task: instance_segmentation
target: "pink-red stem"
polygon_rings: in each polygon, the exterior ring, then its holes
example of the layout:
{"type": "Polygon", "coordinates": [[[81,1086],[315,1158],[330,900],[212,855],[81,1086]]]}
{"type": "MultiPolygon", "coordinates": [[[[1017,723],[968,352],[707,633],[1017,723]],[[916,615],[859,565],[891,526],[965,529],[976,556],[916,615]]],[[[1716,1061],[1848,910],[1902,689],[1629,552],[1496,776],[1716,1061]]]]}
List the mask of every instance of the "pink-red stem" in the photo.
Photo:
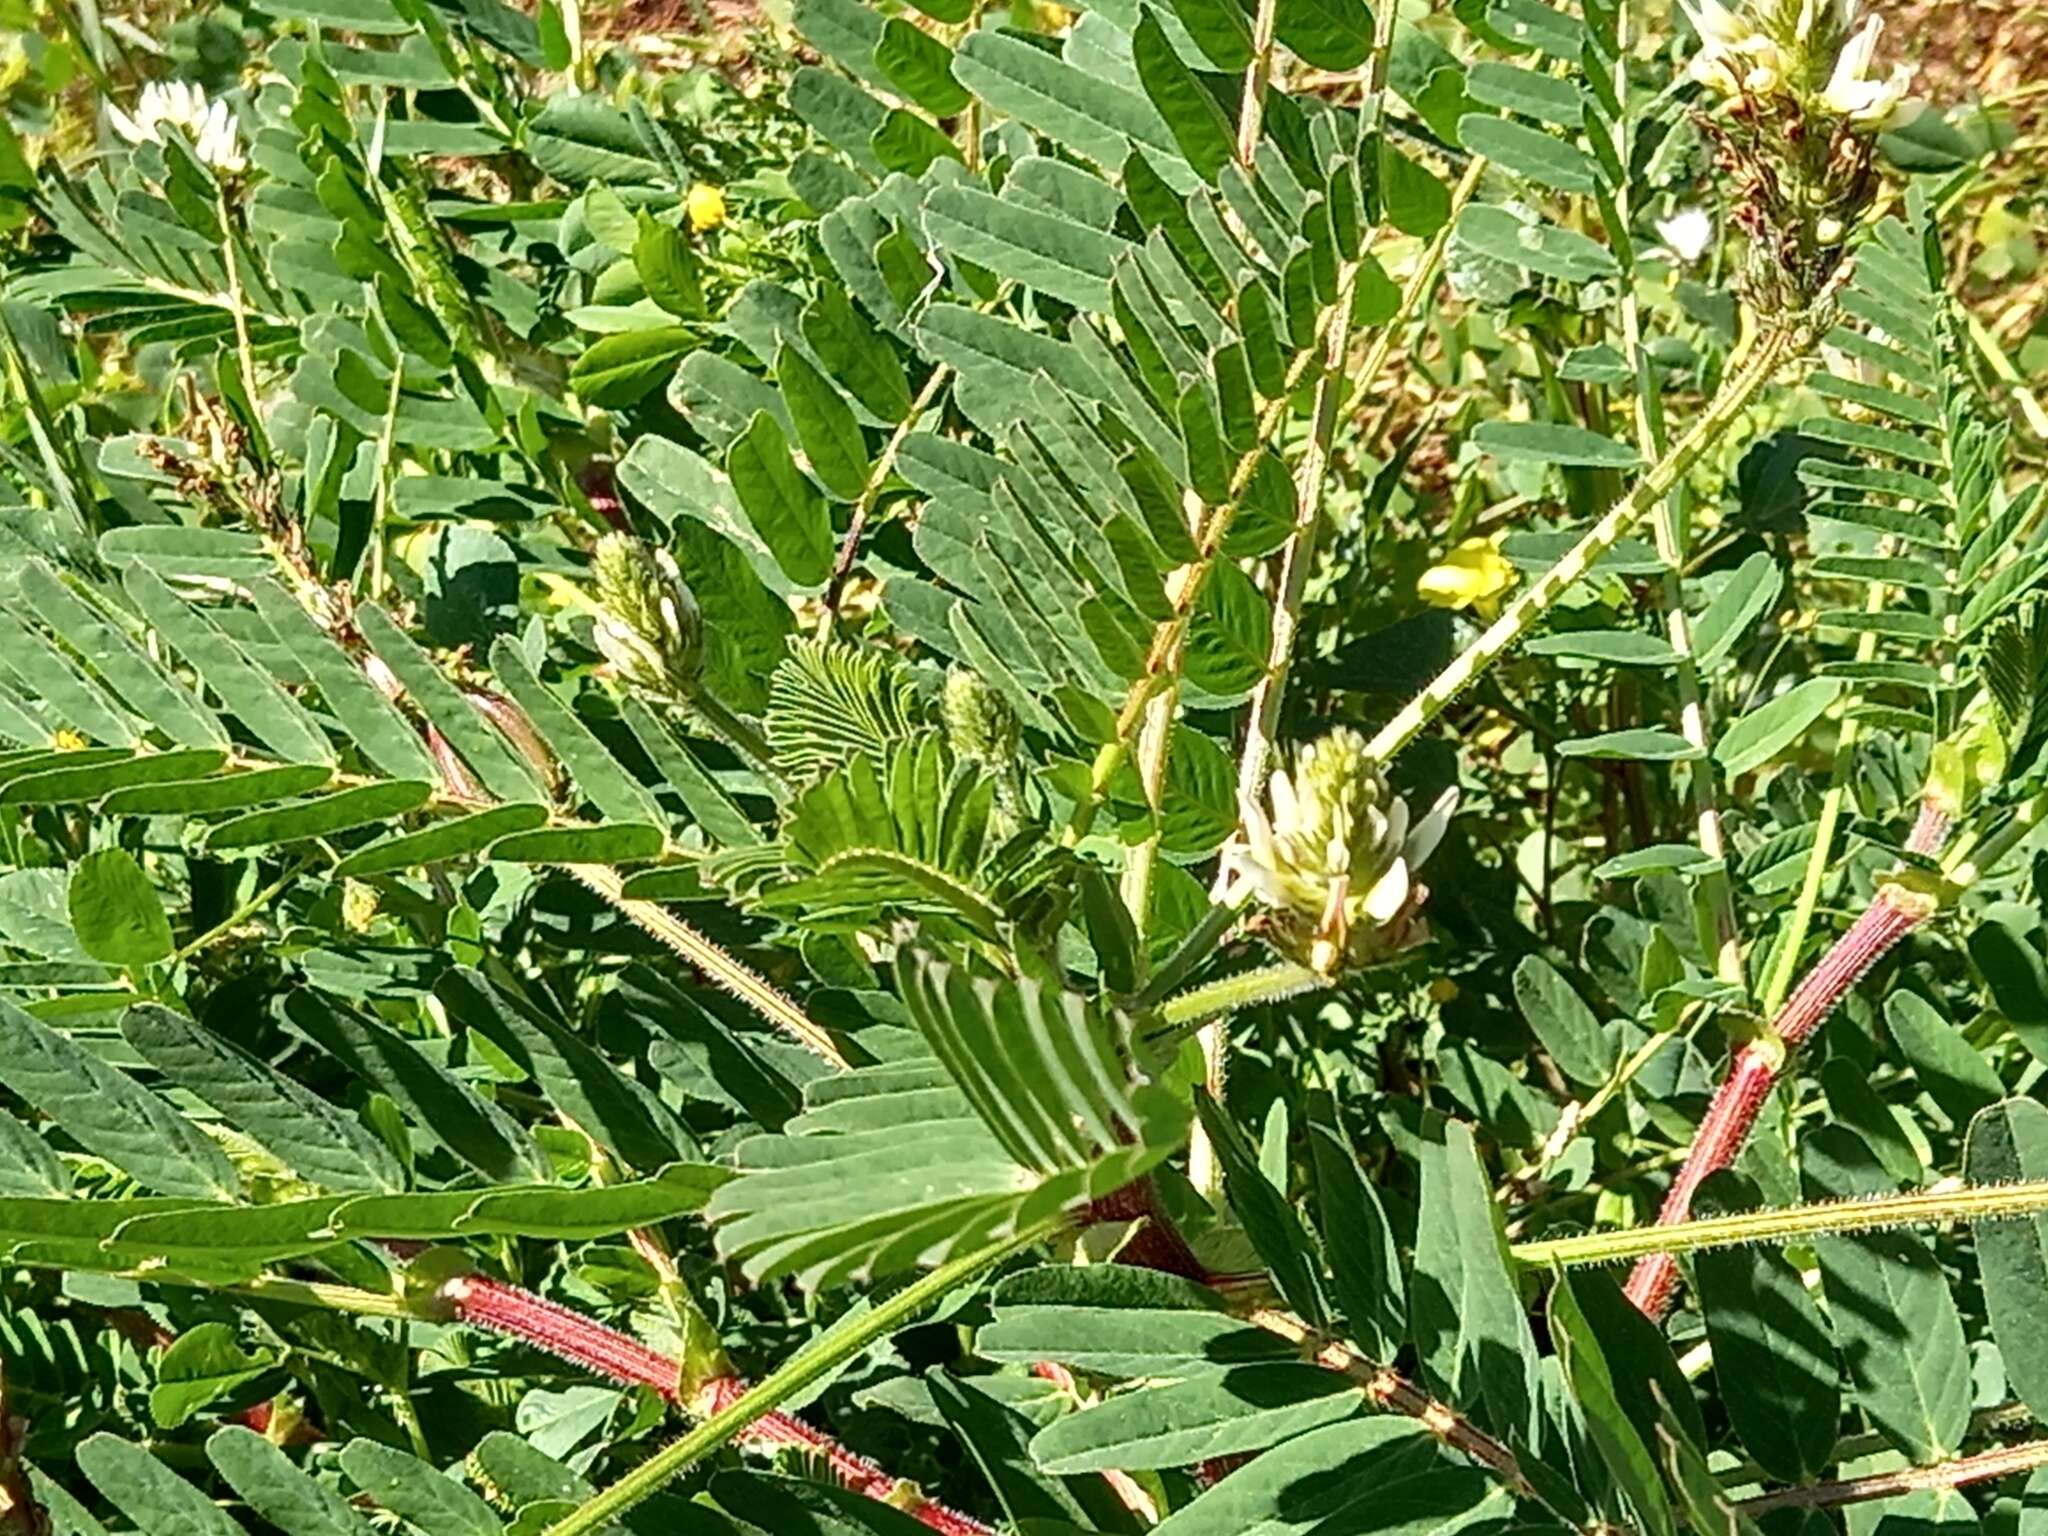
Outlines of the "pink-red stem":
{"type": "MultiPolygon", "coordinates": [[[[746,1392],[749,1384],[736,1376],[722,1376],[700,1386],[686,1403],[680,1363],[622,1332],[519,1287],[483,1275],[463,1275],[447,1281],[439,1293],[453,1320],[511,1337],[623,1385],[649,1387],[671,1404],[708,1416],[728,1407],[746,1392]]],[[[992,1536],[991,1527],[923,1496],[912,1483],[896,1478],[795,1416],[773,1411],[742,1432],[741,1440],[758,1447],[793,1448],[809,1453],[840,1485],[900,1509],[924,1526],[949,1536],[992,1536]]]]}
{"type": "MultiPolygon", "coordinates": [[[[1697,1189],[1710,1175],[1731,1166],[1745,1144],[1767,1100],[1794,1053],[1813,1036],[1844,998],[1892,948],[1933,914],[1933,904],[1889,885],[1806,975],[1771,1022],[1767,1036],[1737,1049],[1727,1074],[1701,1122],[1692,1147],[1659,1212],[1657,1225],[1687,1221],[1697,1189]]],[[[1651,1320],[1662,1318],[1675,1295],[1679,1276],[1674,1256],[1662,1253],[1641,1259],[1630,1276],[1625,1293],[1651,1320]]],[[[1948,832],[1948,817],[1925,804],[1906,847],[1913,853],[1937,853],[1948,832]]]]}

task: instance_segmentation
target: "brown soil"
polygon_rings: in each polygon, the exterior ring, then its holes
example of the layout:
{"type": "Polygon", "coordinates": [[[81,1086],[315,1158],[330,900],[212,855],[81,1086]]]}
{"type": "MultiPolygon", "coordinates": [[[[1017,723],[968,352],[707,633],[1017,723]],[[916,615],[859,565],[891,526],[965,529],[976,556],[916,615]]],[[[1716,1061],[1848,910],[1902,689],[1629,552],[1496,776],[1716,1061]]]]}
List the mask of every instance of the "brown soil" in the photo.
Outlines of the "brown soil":
{"type": "Polygon", "coordinates": [[[2023,85],[2042,80],[2048,61],[2048,5],[2039,0],[1909,0],[1888,13],[1888,39],[1904,56],[1919,64],[1918,92],[1938,105],[2004,95],[2023,85]]]}

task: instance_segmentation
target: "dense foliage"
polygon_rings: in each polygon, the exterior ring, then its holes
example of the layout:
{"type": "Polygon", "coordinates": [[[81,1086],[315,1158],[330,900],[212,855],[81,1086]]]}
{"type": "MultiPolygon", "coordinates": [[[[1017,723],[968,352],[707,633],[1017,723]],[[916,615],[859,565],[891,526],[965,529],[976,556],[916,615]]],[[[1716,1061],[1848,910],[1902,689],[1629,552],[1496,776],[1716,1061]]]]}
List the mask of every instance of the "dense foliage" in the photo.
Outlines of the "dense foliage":
{"type": "Polygon", "coordinates": [[[1446,1533],[2032,1529],[2047,1498],[2048,1160],[2048,556],[2028,321],[2027,124],[2000,102],[1924,100],[1854,0],[1466,0],[1370,12],[1360,0],[799,1],[788,18],[468,0],[279,0],[119,15],[87,0],[11,0],[0,34],[0,1533],[651,1533],[1446,1533]]]}

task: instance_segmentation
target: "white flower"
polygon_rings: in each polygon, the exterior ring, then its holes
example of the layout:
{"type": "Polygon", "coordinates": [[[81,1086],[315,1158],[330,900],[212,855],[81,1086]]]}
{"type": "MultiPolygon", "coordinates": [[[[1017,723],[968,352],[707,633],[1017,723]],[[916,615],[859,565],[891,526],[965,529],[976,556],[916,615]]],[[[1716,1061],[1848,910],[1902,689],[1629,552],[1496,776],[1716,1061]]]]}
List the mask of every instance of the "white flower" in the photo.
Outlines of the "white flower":
{"type": "Polygon", "coordinates": [[[1733,48],[1743,43],[1754,34],[1754,30],[1738,13],[1740,8],[1731,8],[1715,0],[1680,0],[1680,6],[1703,43],[1710,47],[1733,48]]]}
{"type": "Polygon", "coordinates": [[[1829,82],[1819,99],[1824,108],[1860,126],[1875,126],[1888,131],[1907,126],[1921,114],[1925,104],[1906,97],[1914,73],[1908,65],[1897,65],[1883,80],[1872,80],[1869,75],[1883,26],[1882,19],[1874,16],[1842,47],[1829,82]]]}
{"type": "Polygon", "coordinates": [[[143,88],[134,117],[111,105],[107,108],[113,128],[131,144],[162,144],[165,126],[176,129],[192,146],[198,158],[216,171],[236,174],[246,167],[236,119],[224,100],[209,101],[203,88],[191,82],[150,82],[143,88]]]}
{"type": "Polygon", "coordinates": [[[1655,229],[1670,251],[1683,263],[1689,265],[1697,262],[1713,243],[1715,232],[1713,219],[1702,207],[1687,206],[1679,209],[1670,217],[1656,222],[1655,229]]]}
{"type": "Polygon", "coordinates": [[[1243,805],[1244,841],[1231,855],[1232,866],[1271,912],[1270,934],[1279,945],[1327,976],[1349,964],[1371,963],[1418,941],[1424,935],[1417,910],[1424,894],[1413,875],[1440,840],[1457,799],[1450,791],[1412,828],[1406,803],[1392,794],[1357,732],[1341,728],[1300,750],[1292,769],[1276,771],[1269,782],[1266,805],[1243,805]]]}

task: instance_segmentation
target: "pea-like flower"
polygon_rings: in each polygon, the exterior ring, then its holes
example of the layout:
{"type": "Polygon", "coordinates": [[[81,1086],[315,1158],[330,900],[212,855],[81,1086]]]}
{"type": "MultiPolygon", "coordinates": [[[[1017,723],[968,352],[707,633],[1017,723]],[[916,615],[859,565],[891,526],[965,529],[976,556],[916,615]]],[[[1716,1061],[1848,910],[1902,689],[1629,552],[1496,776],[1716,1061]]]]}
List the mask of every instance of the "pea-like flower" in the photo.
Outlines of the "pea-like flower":
{"type": "Polygon", "coordinates": [[[1842,46],[1827,86],[1818,97],[1821,106],[1857,125],[1891,131],[1910,125],[1925,110],[1922,102],[1906,97],[1914,74],[1910,66],[1898,64],[1883,79],[1871,79],[1871,70],[1883,26],[1882,19],[1874,16],[1842,46]]]}
{"type": "Polygon", "coordinates": [[[162,144],[166,125],[179,131],[190,142],[197,158],[217,172],[236,175],[246,168],[237,122],[226,101],[210,100],[201,85],[183,81],[151,82],[143,88],[134,117],[111,105],[107,109],[112,126],[127,142],[162,144]]]}
{"type": "Polygon", "coordinates": [[[1449,791],[1412,827],[1406,803],[1392,792],[1359,732],[1340,727],[1301,749],[1291,770],[1277,770],[1269,780],[1266,805],[1243,805],[1243,840],[1231,853],[1232,868],[1268,910],[1267,934],[1277,946],[1325,976],[1387,958],[1427,936],[1418,910],[1427,891],[1413,877],[1441,838],[1456,803],[1456,790],[1449,791]]]}
{"type": "Polygon", "coordinates": [[[624,682],[654,691],[688,695],[695,686],[701,662],[703,637],[700,611],[672,556],[628,535],[612,533],[599,540],[593,563],[597,608],[593,639],[624,682]]]}
{"type": "Polygon", "coordinates": [[[693,231],[703,233],[718,228],[726,219],[726,204],[723,192],[719,187],[706,183],[695,183],[690,187],[685,200],[685,211],[693,231]]]}
{"type": "Polygon", "coordinates": [[[1471,607],[1490,620],[1498,611],[1502,597],[1518,578],[1514,567],[1501,553],[1496,539],[1476,536],[1459,542],[1442,560],[1425,571],[1417,582],[1417,596],[1432,606],[1455,610],[1471,607]]]}

